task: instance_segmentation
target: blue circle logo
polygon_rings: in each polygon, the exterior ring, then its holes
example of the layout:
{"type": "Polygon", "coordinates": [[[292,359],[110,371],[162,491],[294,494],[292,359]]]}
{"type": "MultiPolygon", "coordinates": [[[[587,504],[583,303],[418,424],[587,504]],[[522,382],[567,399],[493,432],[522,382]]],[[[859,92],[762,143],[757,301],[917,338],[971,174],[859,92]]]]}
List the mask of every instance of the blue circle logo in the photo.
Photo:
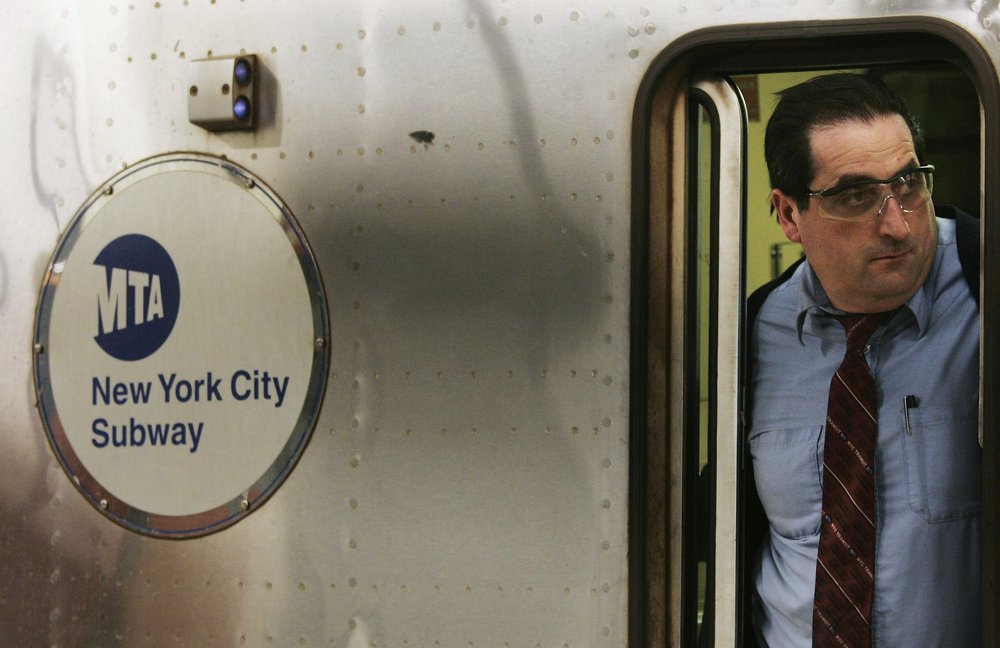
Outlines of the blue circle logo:
{"type": "Polygon", "coordinates": [[[107,245],[96,258],[93,264],[104,267],[104,281],[99,282],[96,291],[96,342],[105,352],[117,359],[127,361],[141,360],[153,354],[166,342],[176,321],[179,309],[180,289],[178,276],[174,263],[165,248],[152,238],[139,234],[130,234],[118,238],[107,245]]]}

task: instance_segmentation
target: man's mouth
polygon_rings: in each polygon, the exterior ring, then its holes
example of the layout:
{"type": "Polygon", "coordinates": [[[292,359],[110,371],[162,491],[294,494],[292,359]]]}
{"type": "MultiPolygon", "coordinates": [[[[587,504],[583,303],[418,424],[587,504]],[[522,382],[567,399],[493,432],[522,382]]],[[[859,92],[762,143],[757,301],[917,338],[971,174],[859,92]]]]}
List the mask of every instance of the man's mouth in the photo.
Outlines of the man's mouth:
{"type": "Polygon", "coordinates": [[[903,258],[910,253],[910,250],[904,250],[900,251],[896,251],[891,253],[881,255],[873,258],[873,261],[891,261],[903,258]]]}

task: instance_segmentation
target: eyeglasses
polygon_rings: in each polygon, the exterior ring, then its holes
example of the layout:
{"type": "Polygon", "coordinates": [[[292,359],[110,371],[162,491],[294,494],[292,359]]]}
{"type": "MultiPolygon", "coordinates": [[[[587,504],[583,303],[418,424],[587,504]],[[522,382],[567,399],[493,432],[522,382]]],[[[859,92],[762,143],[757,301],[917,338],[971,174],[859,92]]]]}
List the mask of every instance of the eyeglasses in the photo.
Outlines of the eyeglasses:
{"type": "Polygon", "coordinates": [[[863,222],[872,220],[883,212],[890,196],[895,199],[903,213],[909,214],[919,210],[925,206],[930,199],[933,187],[933,173],[936,168],[932,165],[923,165],[906,170],[896,176],[885,180],[866,180],[851,182],[818,191],[811,191],[806,195],[819,198],[820,215],[825,218],[844,221],[863,222]]]}

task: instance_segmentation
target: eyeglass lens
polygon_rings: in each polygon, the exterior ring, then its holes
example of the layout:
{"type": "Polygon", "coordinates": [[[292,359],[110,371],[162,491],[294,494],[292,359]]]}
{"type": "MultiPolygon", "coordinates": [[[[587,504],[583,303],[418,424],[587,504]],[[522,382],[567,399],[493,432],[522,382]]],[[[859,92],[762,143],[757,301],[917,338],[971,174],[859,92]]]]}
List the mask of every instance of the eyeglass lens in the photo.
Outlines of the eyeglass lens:
{"type": "Polygon", "coordinates": [[[910,213],[922,207],[930,197],[933,178],[929,172],[914,171],[895,178],[889,182],[866,182],[854,184],[835,193],[821,197],[821,206],[826,213],[834,218],[853,219],[881,212],[889,196],[893,195],[903,212],[910,213]]]}

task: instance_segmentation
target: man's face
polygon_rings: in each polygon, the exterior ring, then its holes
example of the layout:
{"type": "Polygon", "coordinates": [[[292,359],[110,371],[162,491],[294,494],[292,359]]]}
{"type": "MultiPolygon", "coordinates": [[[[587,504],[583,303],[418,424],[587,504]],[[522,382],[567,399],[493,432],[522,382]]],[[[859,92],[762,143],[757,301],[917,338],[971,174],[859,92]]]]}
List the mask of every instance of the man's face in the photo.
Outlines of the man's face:
{"type": "MultiPolygon", "coordinates": [[[[889,197],[880,215],[862,222],[849,222],[821,217],[818,197],[811,197],[801,211],[791,198],[775,188],[771,199],[788,240],[799,242],[834,306],[851,313],[872,313],[889,311],[905,303],[922,284],[932,266],[936,241],[933,207],[931,203],[909,214],[902,212],[897,201],[889,197]]],[[[875,119],[871,122],[853,121],[816,127],[810,134],[812,156],[816,171],[810,190],[820,190],[858,179],[885,180],[919,164],[909,130],[902,117],[893,115],[875,119]]]]}

